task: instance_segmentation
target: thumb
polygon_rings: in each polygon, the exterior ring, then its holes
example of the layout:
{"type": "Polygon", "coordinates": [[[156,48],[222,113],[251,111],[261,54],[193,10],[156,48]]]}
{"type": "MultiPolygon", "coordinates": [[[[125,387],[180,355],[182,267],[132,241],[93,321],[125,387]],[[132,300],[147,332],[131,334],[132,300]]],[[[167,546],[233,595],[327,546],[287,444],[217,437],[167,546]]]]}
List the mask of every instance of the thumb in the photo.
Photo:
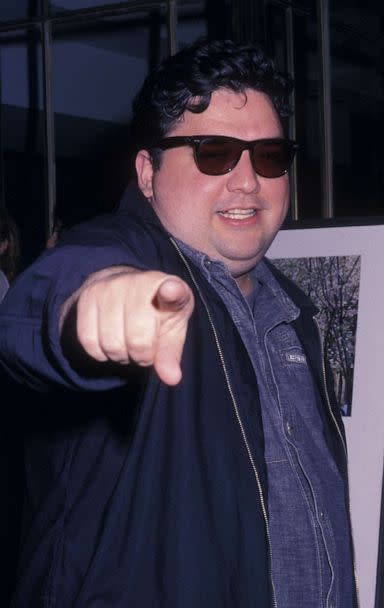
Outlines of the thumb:
{"type": "Polygon", "coordinates": [[[154,305],[159,311],[164,312],[182,311],[184,309],[189,309],[193,298],[191,290],[185,282],[175,277],[171,277],[164,280],[159,286],[154,299],[154,305]]]}

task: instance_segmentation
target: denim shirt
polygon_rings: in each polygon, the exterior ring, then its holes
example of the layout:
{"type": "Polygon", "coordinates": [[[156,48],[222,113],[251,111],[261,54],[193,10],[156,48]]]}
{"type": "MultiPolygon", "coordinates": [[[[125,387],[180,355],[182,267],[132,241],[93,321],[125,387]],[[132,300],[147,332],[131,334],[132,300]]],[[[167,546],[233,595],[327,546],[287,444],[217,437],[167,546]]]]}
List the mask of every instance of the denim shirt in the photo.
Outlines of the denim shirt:
{"type": "Polygon", "coordinates": [[[252,274],[254,288],[250,296],[244,298],[223,262],[213,260],[178,241],[185,255],[200,268],[222,299],[239,331],[253,364],[257,378],[261,404],[268,483],[268,504],[272,559],[272,578],[278,608],[350,608],[353,604],[353,577],[347,513],[345,503],[343,482],[325,441],[320,416],[317,409],[315,387],[303,350],[291,323],[301,312],[282,289],[264,262],[260,262],[252,274]]]}

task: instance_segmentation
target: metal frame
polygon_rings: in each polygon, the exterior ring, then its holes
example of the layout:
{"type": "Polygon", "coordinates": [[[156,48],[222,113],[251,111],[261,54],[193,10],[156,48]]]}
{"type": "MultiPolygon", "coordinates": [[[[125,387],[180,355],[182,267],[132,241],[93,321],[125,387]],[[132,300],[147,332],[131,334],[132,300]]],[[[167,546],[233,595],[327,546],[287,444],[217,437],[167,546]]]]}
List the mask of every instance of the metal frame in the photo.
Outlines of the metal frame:
{"type": "Polygon", "coordinates": [[[321,142],[322,196],[322,218],[332,218],[334,214],[333,185],[333,157],[332,132],[331,80],[330,50],[329,0],[317,0],[318,28],[318,32],[320,59],[320,85],[319,89],[320,101],[320,132],[323,136],[321,142]]]}
{"type": "Polygon", "coordinates": [[[43,19],[41,26],[43,63],[44,116],[46,163],[45,167],[46,177],[46,197],[45,220],[46,238],[50,235],[53,228],[56,199],[56,165],[55,142],[55,130],[53,100],[52,87],[52,23],[48,20],[49,10],[49,0],[44,0],[43,12],[46,19],[43,19]]]}
{"type": "MultiPolygon", "coordinates": [[[[44,88],[45,134],[47,195],[46,234],[51,232],[56,196],[54,113],[52,98],[52,29],[56,24],[77,23],[87,20],[127,14],[141,10],[166,9],[168,48],[170,55],[177,51],[176,31],[177,27],[177,0],[134,0],[106,5],[93,8],[78,9],[51,14],[49,0],[43,0],[43,11],[41,17],[36,18],[16,20],[0,24],[0,32],[31,28],[36,28],[40,33],[42,41],[44,88]]],[[[319,119],[321,138],[322,211],[322,219],[334,218],[332,137],[331,128],[331,82],[330,71],[329,0],[317,0],[318,33],[320,60],[320,112],[319,119]]],[[[287,63],[289,72],[294,76],[294,62],[293,17],[294,3],[289,0],[272,0],[274,4],[284,9],[287,44],[287,63]]],[[[299,202],[297,196],[297,165],[295,160],[292,168],[291,193],[291,207],[292,219],[296,221],[300,219],[299,202]]],[[[295,137],[296,126],[294,116],[290,125],[290,136],[295,137]]],[[[0,155],[0,177],[4,175],[4,162],[0,155]]],[[[292,101],[294,106],[295,99],[293,94],[292,101]]]]}
{"type": "Polygon", "coordinates": [[[92,7],[81,9],[75,9],[59,12],[52,14],[49,8],[49,0],[43,0],[44,4],[44,9],[41,16],[28,19],[20,19],[0,22],[0,32],[23,29],[39,25],[46,21],[57,24],[68,23],[73,21],[78,22],[92,18],[97,19],[101,17],[107,17],[126,14],[139,11],[152,10],[158,8],[164,8],[171,4],[175,4],[178,0],[129,0],[125,2],[107,4],[96,7],[92,7]]]}
{"type": "MultiPolygon", "coordinates": [[[[331,97],[330,39],[329,6],[329,0],[316,0],[316,10],[318,26],[319,66],[319,120],[321,144],[320,157],[321,161],[322,193],[321,219],[330,219],[334,217],[333,182],[332,114],[331,97]]],[[[293,13],[304,15],[309,14],[309,10],[295,5],[294,0],[271,0],[272,4],[284,10],[287,45],[286,54],[288,71],[294,78],[295,72],[294,63],[293,13]]],[[[294,221],[300,220],[299,202],[297,196],[297,165],[295,159],[291,174],[291,214],[294,221]]],[[[295,117],[293,116],[290,123],[290,136],[294,138],[296,133],[296,126],[295,117]]],[[[293,92],[292,104],[295,108],[295,97],[293,92]]]]}
{"type": "MultiPolygon", "coordinates": [[[[287,64],[288,70],[292,77],[295,78],[294,53],[293,26],[293,10],[291,6],[285,8],[285,21],[287,45],[287,64]]],[[[297,159],[295,156],[290,174],[290,195],[291,215],[293,220],[299,220],[299,210],[297,185],[298,181],[297,170],[297,159]]],[[[289,130],[289,135],[292,139],[296,139],[296,119],[294,113],[290,119],[289,130]]],[[[295,91],[293,91],[291,95],[291,104],[294,109],[295,107],[295,91]]]]}
{"type": "MultiPolygon", "coordinates": [[[[94,8],[78,9],[51,14],[49,0],[43,0],[41,17],[15,20],[0,23],[0,33],[34,29],[39,32],[42,45],[44,133],[45,155],[45,178],[46,184],[45,227],[46,237],[50,235],[53,227],[56,198],[55,130],[52,85],[53,78],[52,57],[53,27],[56,25],[70,23],[76,24],[84,21],[95,20],[105,17],[119,16],[142,11],[149,11],[157,9],[166,9],[166,15],[169,54],[174,54],[177,50],[176,28],[177,24],[177,0],[131,0],[127,2],[115,3],[94,8]]],[[[3,151],[3,139],[1,83],[1,72],[0,75],[0,184],[1,204],[5,204],[4,194],[5,186],[5,175],[3,151]]]]}
{"type": "MultiPolygon", "coordinates": [[[[47,232],[52,226],[56,184],[54,154],[55,141],[52,99],[52,30],[55,25],[62,24],[78,23],[142,11],[149,11],[159,9],[166,9],[166,17],[169,54],[177,52],[177,0],[131,0],[82,9],[78,9],[51,14],[48,0],[42,0],[43,4],[42,16],[5,22],[0,22],[0,33],[33,28],[39,31],[42,41],[44,85],[45,141],[47,159],[47,232]]],[[[333,179],[332,112],[331,97],[330,41],[329,0],[316,0],[316,6],[318,26],[319,64],[319,76],[320,80],[319,95],[320,100],[319,117],[321,149],[322,210],[318,223],[334,218],[333,179]]],[[[287,45],[286,49],[288,70],[294,75],[294,53],[293,14],[308,14],[308,10],[296,5],[295,0],[268,0],[274,5],[284,10],[287,45]]],[[[291,191],[291,212],[293,221],[300,221],[300,207],[297,195],[297,165],[295,160],[292,168],[291,191]]],[[[0,108],[0,194],[4,195],[4,163],[2,143],[3,132],[1,110],[0,108]]],[[[296,126],[294,116],[290,125],[290,136],[295,137],[296,126]]],[[[1,72],[0,74],[0,104],[1,102],[1,72]]],[[[264,4],[267,0],[253,0],[264,4]]],[[[292,101],[294,106],[295,99],[293,94],[292,101]]]]}

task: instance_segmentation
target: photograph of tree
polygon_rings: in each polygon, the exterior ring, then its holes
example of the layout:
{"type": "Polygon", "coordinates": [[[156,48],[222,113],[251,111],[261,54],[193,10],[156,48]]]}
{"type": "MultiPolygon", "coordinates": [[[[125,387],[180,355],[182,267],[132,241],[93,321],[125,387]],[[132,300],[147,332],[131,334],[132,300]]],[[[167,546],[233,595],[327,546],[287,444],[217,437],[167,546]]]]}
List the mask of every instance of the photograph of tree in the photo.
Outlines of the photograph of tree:
{"type": "Polygon", "coordinates": [[[356,329],[357,324],[360,275],[360,256],[343,256],[272,259],[273,264],[296,283],[312,300],[320,312],[316,317],[322,334],[324,349],[327,358],[330,363],[334,379],[336,395],[343,416],[351,416],[356,329]]]}

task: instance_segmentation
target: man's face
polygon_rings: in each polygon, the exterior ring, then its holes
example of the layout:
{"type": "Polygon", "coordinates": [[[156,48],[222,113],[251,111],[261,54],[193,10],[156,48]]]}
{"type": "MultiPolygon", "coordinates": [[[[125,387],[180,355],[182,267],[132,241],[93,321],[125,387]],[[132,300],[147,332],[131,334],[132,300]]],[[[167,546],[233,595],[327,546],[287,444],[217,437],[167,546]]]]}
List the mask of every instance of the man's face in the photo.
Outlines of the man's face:
{"type": "MultiPolygon", "coordinates": [[[[224,261],[235,278],[246,273],[258,263],[268,248],[284,220],[289,205],[289,184],[287,175],[277,178],[265,178],[256,174],[251,165],[249,151],[245,150],[236,166],[231,172],[221,176],[211,176],[201,173],[195,164],[192,147],[185,146],[166,150],[162,154],[160,169],[154,172],[148,153],[144,150],[139,152],[136,161],[139,185],[144,194],[150,201],[162,224],[172,235],[214,259],[224,261]]],[[[282,128],[277,114],[270,100],[265,94],[251,90],[246,90],[246,96],[226,89],[222,89],[213,93],[208,109],[198,115],[188,111],[166,136],[199,135],[224,135],[246,140],[282,137],[282,128]]]]}

